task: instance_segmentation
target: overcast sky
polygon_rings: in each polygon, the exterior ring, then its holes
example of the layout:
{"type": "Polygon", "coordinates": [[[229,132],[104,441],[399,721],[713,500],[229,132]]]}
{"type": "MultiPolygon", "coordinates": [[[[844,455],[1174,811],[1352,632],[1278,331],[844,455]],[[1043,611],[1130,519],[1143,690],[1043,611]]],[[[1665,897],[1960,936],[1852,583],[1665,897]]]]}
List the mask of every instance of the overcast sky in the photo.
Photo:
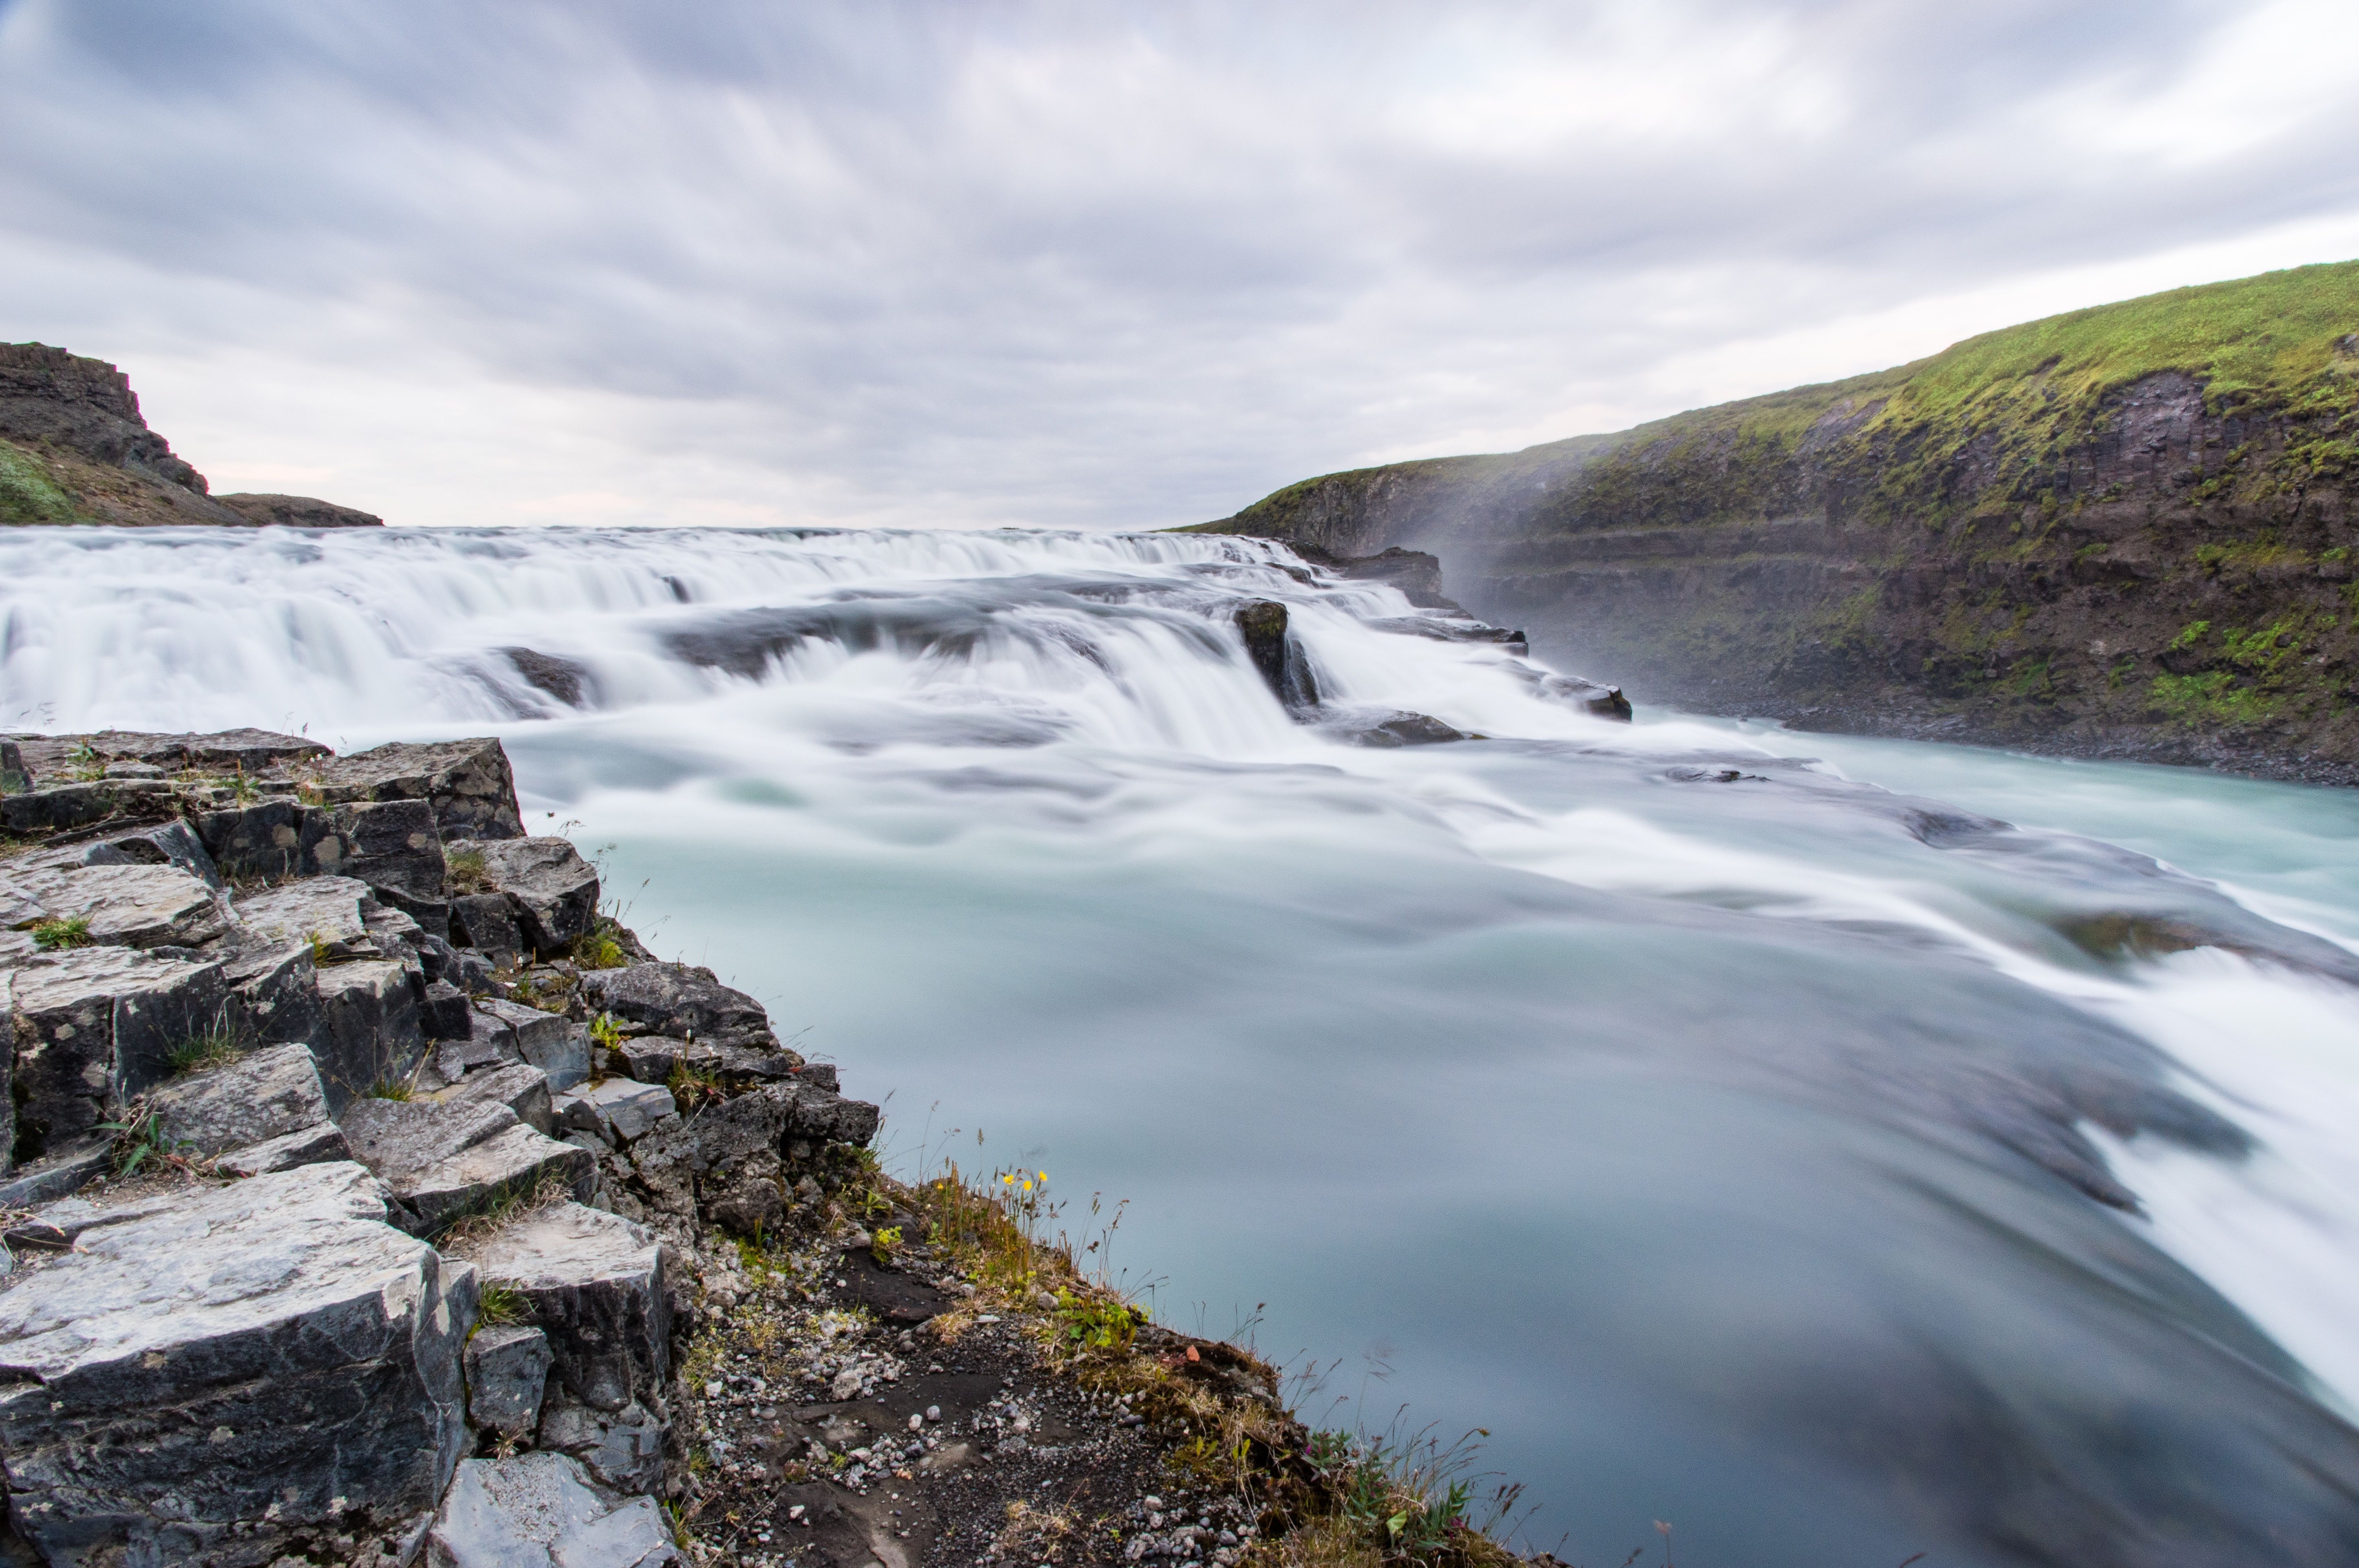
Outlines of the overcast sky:
{"type": "Polygon", "coordinates": [[[850,522],[1148,526],[1217,517],[1297,477],[1406,457],[1511,448],[1916,358],[1974,330],[2155,289],[2359,253],[2359,5],[2347,1],[2017,0],[1598,4],[854,4],[0,0],[0,340],[41,340],[122,364],[159,428],[221,488],[318,492],[408,523],[850,522]]]}

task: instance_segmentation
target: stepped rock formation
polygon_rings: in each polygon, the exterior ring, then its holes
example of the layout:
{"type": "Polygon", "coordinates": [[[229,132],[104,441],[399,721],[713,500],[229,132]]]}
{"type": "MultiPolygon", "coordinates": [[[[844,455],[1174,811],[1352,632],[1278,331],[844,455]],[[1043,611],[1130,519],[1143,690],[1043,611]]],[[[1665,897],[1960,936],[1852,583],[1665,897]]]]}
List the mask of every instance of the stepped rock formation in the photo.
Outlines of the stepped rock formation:
{"type": "Polygon", "coordinates": [[[1488,621],[1529,628],[1549,652],[1630,685],[1638,698],[1785,719],[1802,727],[1993,741],[2070,753],[2203,762],[2274,776],[2359,783],[2359,262],[2175,291],[1986,334],[1914,364],[1504,454],[1422,460],[1324,476],[1290,486],[1201,531],[1264,535],[1346,560],[1399,547],[1439,556],[1450,594],[1488,621]]]}
{"type": "MultiPolygon", "coordinates": [[[[9,736],[0,749],[0,1444],[8,1562],[186,1563],[249,1568],[273,1563],[662,1564],[678,1556],[657,1498],[690,1498],[678,1373],[718,1243],[712,1226],[749,1215],[770,1234],[829,1224],[879,1117],[778,1042],[761,1006],[704,970],[655,961],[627,929],[598,914],[598,876],[566,840],[525,836],[506,756],[496,740],[387,745],[341,758],[305,740],[245,730],[218,735],[9,736]],[[470,944],[472,926],[510,937],[497,955],[470,944]]],[[[160,474],[169,451],[126,438],[124,450],[160,474]]]]}
{"type": "Polygon", "coordinates": [[[147,425],[126,375],[112,364],[38,343],[0,344],[0,524],[52,524],[279,525],[308,527],[381,525],[381,518],[312,498],[269,494],[211,495],[207,481],[147,425]]]}

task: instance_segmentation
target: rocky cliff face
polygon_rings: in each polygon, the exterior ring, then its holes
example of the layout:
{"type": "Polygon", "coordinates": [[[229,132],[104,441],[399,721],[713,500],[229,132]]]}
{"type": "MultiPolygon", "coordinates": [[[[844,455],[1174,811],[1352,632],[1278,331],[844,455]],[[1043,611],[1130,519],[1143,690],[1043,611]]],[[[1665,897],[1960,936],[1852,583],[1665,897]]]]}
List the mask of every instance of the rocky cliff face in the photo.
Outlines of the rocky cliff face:
{"type": "Polygon", "coordinates": [[[1527,626],[1543,646],[1628,683],[1637,696],[1825,728],[1988,741],[2076,753],[2212,763],[2276,776],[2359,783],[2359,592],[2353,589],[2359,477],[2359,263],[2176,292],[2010,329],[1894,371],[1694,412],[1630,430],[1498,456],[1440,460],[1333,475],[1288,488],[1207,530],[1262,534],[1349,557],[1405,546],[1440,555],[1451,594],[1490,620],[1527,626]]]}
{"type": "Polygon", "coordinates": [[[0,344],[0,524],[211,524],[242,526],[278,524],[301,526],[376,525],[382,521],[365,513],[303,497],[234,494],[213,497],[204,476],[173,452],[166,439],[147,426],[126,375],[114,365],[39,343],[0,344]]]}

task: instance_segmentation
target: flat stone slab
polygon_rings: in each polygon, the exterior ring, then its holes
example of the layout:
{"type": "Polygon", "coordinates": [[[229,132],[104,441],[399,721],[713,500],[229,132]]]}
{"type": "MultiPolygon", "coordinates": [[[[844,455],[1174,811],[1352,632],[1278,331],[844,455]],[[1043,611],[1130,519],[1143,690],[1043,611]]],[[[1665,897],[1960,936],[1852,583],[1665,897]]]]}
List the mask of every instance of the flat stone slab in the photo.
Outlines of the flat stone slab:
{"type": "Polygon", "coordinates": [[[16,1380],[0,1394],[0,1452],[16,1529],[50,1562],[252,1564],[321,1550],[335,1537],[397,1535],[434,1507],[468,1440],[462,1404],[461,1353],[475,1311],[473,1273],[388,1226],[378,1184],[360,1166],[344,1162],[175,1191],[167,1203],[103,1216],[79,1231],[74,1248],[0,1296],[0,1375],[16,1380]]]}
{"type": "Polygon", "coordinates": [[[493,1236],[473,1256],[484,1280],[515,1291],[525,1302],[525,1318],[548,1335],[558,1380],[574,1399],[603,1411],[618,1412],[643,1396],[652,1401],[659,1395],[668,1368],[669,1325],[664,1249],[654,1233],[621,1217],[568,1202],[530,1212],[493,1236]]]}
{"type": "Polygon", "coordinates": [[[720,983],[712,969],[671,963],[647,962],[614,969],[586,971],[580,988],[587,1004],[640,1024],[654,1033],[715,1045],[731,1044],[777,1048],[766,1011],[750,996],[720,983]]]}
{"type": "Polygon", "coordinates": [[[571,1088],[586,1080],[589,1071],[588,1043],[568,1018],[496,998],[477,998],[473,1004],[479,1018],[490,1020],[496,1031],[506,1031],[500,1051],[543,1070],[554,1089],[571,1088]]]}
{"type": "Polygon", "coordinates": [[[161,780],[109,779],[39,785],[26,793],[0,796],[0,827],[19,834],[46,833],[85,826],[121,814],[136,814],[149,817],[168,815],[174,798],[171,784],[161,780]]]}
{"type": "Polygon", "coordinates": [[[149,1093],[148,1103],[171,1136],[193,1146],[195,1152],[209,1158],[315,1128],[330,1122],[326,1097],[312,1053],[306,1045],[287,1044],[247,1052],[223,1064],[166,1082],[149,1093]]]}
{"type": "Polygon", "coordinates": [[[385,914],[367,882],[351,877],[326,875],[303,879],[237,899],[234,908],[238,920],[252,935],[270,942],[310,945],[318,962],[328,963],[364,959],[397,959],[403,956],[394,936],[372,925],[371,916],[385,914]]]}
{"type": "Polygon", "coordinates": [[[658,1568],[679,1560],[661,1509],[651,1498],[615,1498],[592,1482],[579,1463],[562,1454],[529,1453],[504,1459],[472,1459],[462,1463],[427,1540],[429,1568],[658,1568]]]}
{"type": "Polygon", "coordinates": [[[442,1105],[484,1102],[503,1104],[512,1110],[519,1120],[545,1134],[553,1134],[555,1126],[548,1076],[539,1068],[520,1063],[470,1074],[458,1084],[436,1097],[442,1105]]]}
{"type": "Polygon", "coordinates": [[[423,1233],[436,1234],[468,1216],[488,1212],[505,1199],[529,1194],[553,1181],[571,1192],[582,1193],[594,1175],[594,1157],[585,1151],[556,1141],[520,1121],[513,1108],[498,1101],[399,1101],[371,1097],[355,1100],[345,1111],[341,1124],[357,1156],[414,1212],[423,1233]]]}
{"type": "Polygon", "coordinates": [[[223,901],[203,880],[179,866],[168,864],[103,864],[58,868],[32,866],[14,871],[11,879],[18,894],[28,894],[38,906],[37,919],[87,920],[89,940],[94,944],[147,948],[162,946],[197,946],[225,935],[230,918],[223,901]]]}
{"type": "Polygon", "coordinates": [[[321,1123],[278,1138],[240,1148],[218,1158],[215,1167],[223,1173],[238,1176],[253,1176],[315,1163],[353,1161],[353,1154],[341,1129],[333,1123],[321,1123]]]}

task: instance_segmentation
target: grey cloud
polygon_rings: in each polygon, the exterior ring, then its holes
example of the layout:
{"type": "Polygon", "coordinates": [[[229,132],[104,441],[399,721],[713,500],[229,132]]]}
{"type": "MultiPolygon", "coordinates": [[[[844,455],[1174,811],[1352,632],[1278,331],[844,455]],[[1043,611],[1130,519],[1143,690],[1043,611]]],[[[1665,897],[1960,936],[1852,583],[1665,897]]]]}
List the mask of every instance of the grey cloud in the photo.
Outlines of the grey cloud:
{"type": "Polygon", "coordinates": [[[2221,157],[2190,163],[2061,136],[2048,117],[2075,93],[2164,94],[2236,19],[2182,0],[1972,5],[1697,4],[1681,12],[1701,59],[1766,26],[1804,103],[1799,124],[1735,62],[1734,101],[1707,135],[1540,132],[1514,146],[1452,140],[1407,113],[1499,65],[1560,61],[1677,94],[1683,59],[1632,43],[1631,28],[1666,7],[1196,6],[1140,10],[1052,4],[391,6],[232,0],[201,7],[21,0],[0,10],[0,245],[85,252],[114,291],[38,302],[83,352],[201,354],[207,339],[267,345],[299,361],[356,314],[399,340],[464,354],[486,380],[633,398],[632,439],[738,469],[815,479],[864,512],[1130,525],[1218,515],[1277,482],[1373,451],[1422,449],[1443,430],[1517,427],[1581,388],[1582,399],[1658,413],[1617,388],[1714,341],[1826,321],[2004,275],[2122,257],[2359,206],[2349,103],[2221,157]]]}

